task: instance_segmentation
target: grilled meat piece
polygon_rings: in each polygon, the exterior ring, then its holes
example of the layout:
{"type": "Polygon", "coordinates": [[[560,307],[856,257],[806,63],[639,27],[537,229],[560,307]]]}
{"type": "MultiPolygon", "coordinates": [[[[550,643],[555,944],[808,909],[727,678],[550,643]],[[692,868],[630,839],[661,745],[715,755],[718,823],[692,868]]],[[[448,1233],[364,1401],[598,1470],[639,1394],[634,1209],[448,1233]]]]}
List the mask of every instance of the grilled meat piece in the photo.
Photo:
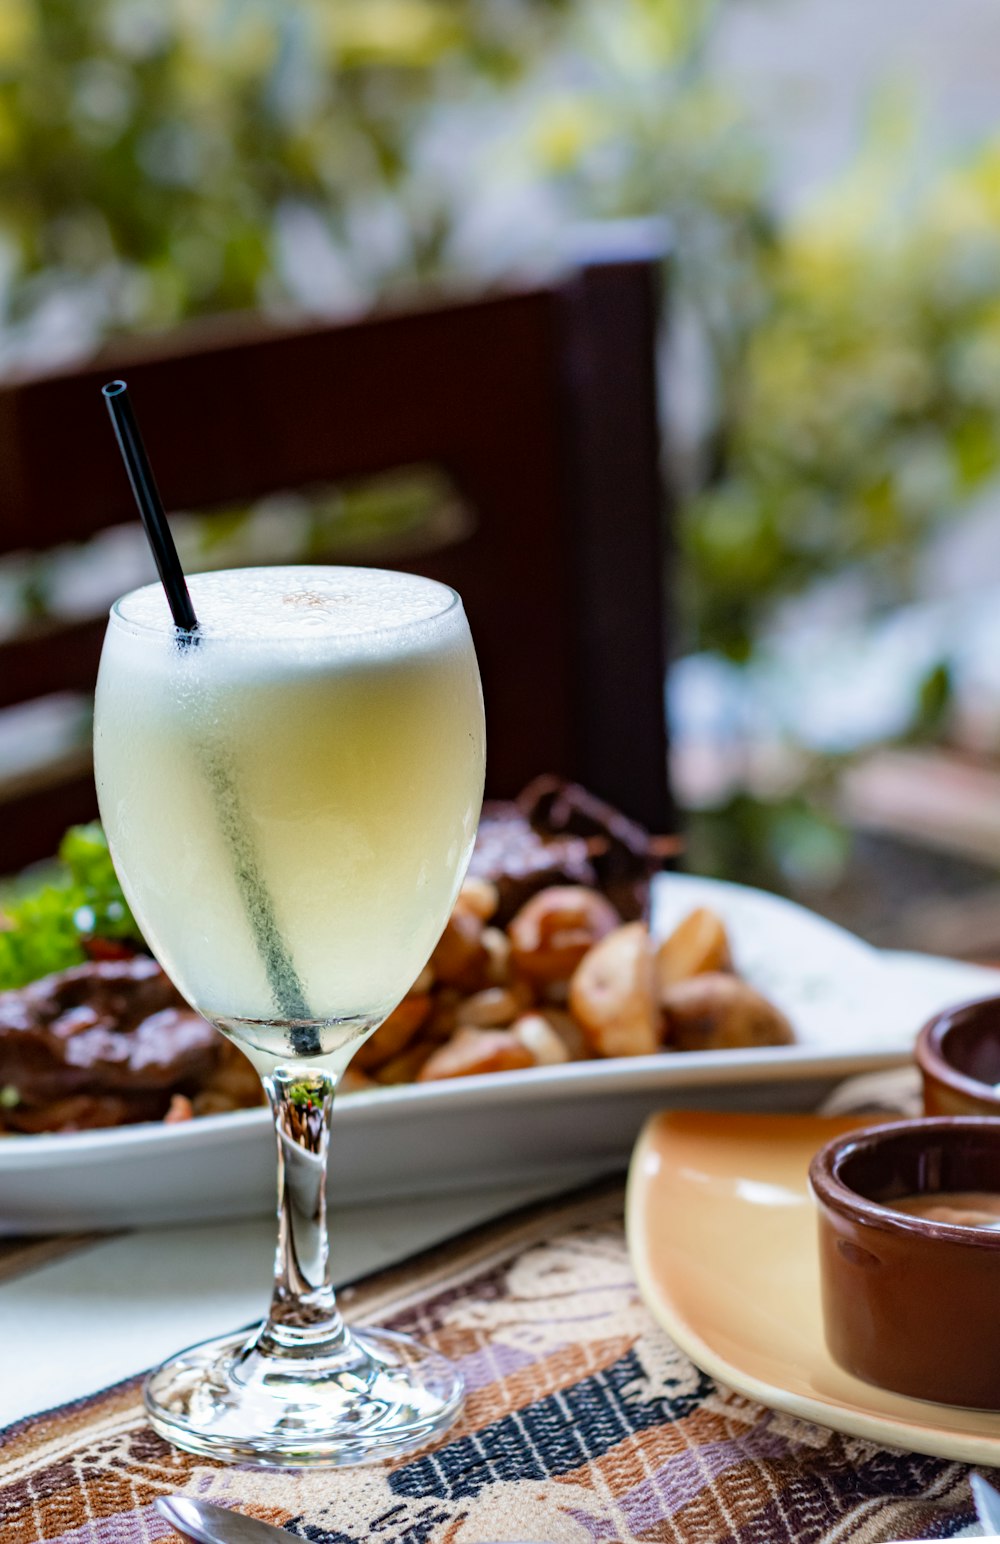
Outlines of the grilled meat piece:
{"type": "Polygon", "coordinates": [[[534,893],[550,885],[581,885],[602,890],[625,921],[647,916],[650,878],[680,847],[674,840],[650,836],[643,828],[578,785],[553,776],[535,778],[514,802],[492,801],[485,803],[469,874],[494,883],[501,899],[495,921],[502,928],[534,893]]]}
{"type": "Polygon", "coordinates": [[[154,960],[140,956],[127,960],[90,963],[44,978],[19,991],[0,993],[0,1089],[12,1090],[17,1102],[0,1110],[0,1117],[9,1130],[68,1129],[161,1117],[173,1092],[195,1090],[219,1064],[222,1042],[216,1031],[188,1005],[154,960]]]}
{"type": "Polygon", "coordinates": [[[597,883],[586,840],[573,836],[548,841],[534,829],[515,804],[489,800],[484,806],[469,870],[470,876],[489,881],[497,888],[500,904],[493,920],[497,926],[504,927],[528,899],[539,890],[550,885],[582,885],[592,887],[597,883]]]}

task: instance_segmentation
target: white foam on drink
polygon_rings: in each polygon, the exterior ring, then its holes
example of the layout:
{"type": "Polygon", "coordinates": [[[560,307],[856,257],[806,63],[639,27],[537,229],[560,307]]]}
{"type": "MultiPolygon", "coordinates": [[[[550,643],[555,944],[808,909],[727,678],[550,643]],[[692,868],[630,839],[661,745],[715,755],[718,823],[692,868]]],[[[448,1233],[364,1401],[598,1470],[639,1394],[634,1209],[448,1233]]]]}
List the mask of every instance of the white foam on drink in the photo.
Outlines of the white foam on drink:
{"type": "MultiPolygon", "coordinates": [[[[435,581],[398,571],[301,565],[294,567],[229,570],[194,575],[188,580],[201,635],[229,639],[308,638],[353,639],[372,637],[415,623],[432,620],[450,610],[456,602],[452,591],[435,581]]],[[[165,633],[173,633],[174,625],[162,587],[153,583],[124,597],[115,607],[124,621],[165,633]]]]}

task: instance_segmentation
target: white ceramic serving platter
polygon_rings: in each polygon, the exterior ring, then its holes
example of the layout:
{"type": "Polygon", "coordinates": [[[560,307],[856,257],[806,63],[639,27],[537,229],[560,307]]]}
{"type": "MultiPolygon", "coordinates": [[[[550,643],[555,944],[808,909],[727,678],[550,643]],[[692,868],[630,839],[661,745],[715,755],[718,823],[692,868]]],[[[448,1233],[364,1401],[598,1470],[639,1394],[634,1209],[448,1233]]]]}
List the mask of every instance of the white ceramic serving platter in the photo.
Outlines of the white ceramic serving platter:
{"type": "MultiPolygon", "coordinates": [[[[920,1024],[940,1007],[1000,990],[995,972],[926,957],[882,955],[852,935],[785,900],[743,886],[668,874],[657,881],[653,905],[653,931],[661,935],[693,907],[710,904],[726,921],[738,970],[784,1009],[797,1029],[797,1045],[763,1050],[695,1053],[591,1062],[353,1094],[342,1099],[335,1114],[330,1189],[344,1202],[561,1177],[572,1178],[624,1166],[642,1122],[656,1109],[692,1107],[722,1110],[811,1111],[841,1078],[905,1062],[920,1024]]],[[[254,1109],[176,1125],[148,1124],[67,1135],[13,1137],[0,1141],[0,1233],[18,1233],[125,1227],[255,1215],[273,1207],[275,1158],[267,1111],[254,1109]]]]}

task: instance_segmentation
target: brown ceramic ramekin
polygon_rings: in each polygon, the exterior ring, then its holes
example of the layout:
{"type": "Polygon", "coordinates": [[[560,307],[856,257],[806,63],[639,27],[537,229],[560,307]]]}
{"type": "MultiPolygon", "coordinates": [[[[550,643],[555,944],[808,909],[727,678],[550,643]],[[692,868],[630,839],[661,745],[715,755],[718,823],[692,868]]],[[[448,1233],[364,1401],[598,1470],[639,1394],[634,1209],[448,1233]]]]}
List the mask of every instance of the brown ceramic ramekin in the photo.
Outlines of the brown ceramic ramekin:
{"type": "Polygon", "coordinates": [[[923,1080],[924,1109],[927,1115],[954,1115],[977,1114],[1000,1116],[1000,996],[953,1007],[935,1016],[921,1031],[917,1041],[915,1055],[923,1080]]]}
{"type": "Polygon", "coordinates": [[[891,1210],[893,1199],[920,1193],[1000,1191],[1000,1120],[977,1117],[951,1117],[902,1121],[858,1130],[831,1141],[812,1160],[809,1178],[818,1205],[821,1289],[826,1340],[831,1356],[842,1368],[867,1381],[902,1394],[954,1405],[1000,1410],[1000,1231],[933,1221],[891,1210]]]}

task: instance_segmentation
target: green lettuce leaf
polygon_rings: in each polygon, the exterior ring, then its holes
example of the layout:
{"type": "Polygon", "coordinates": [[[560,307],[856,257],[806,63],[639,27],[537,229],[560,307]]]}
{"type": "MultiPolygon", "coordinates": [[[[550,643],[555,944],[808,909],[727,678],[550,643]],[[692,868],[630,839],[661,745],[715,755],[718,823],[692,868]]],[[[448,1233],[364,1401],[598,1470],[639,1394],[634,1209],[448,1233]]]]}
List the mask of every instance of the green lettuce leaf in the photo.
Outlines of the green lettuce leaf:
{"type": "Polygon", "coordinates": [[[42,976],[84,962],[89,956],[87,945],[94,939],[116,940],[142,947],[142,938],[117,879],[103,828],[97,823],[70,828],[59,847],[59,876],[20,896],[0,913],[0,990],[19,987],[42,976]]]}

